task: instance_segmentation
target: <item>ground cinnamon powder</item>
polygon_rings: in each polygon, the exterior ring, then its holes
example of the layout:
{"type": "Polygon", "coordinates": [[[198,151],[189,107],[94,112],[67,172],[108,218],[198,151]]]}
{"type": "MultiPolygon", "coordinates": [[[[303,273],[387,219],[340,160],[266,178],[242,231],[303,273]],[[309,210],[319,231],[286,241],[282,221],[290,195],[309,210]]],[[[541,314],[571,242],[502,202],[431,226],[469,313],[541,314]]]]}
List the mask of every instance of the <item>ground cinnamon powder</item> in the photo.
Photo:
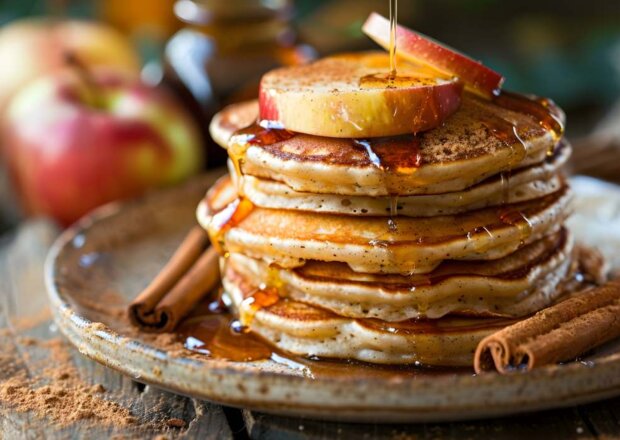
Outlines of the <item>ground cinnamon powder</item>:
{"type": "Polygon", "coordinates": [[[39,360],[31,359],[27,353],[16,354],[14,347],[7,347],[10,351],[5,350],[0,362],[4,372],[11,376],[0,381],[0,401],[7,410],[22,412],[29,411],[58,427],[63,427],[79,421],[101,425],[111,425],[124,427],[135,424],[136,420],[128,409],[104,398],[105,388],[100,384],[87,384],[80,377],[71,359],[71,355],[66,342],[59,338],[44,340],[32,338],[16,338],[21,345],[34,346],[48,355],[39,360]],[[32,370],[37,370],[35,377],[29,377],[31,373],[20,365],[23,359],[32,370]]]}

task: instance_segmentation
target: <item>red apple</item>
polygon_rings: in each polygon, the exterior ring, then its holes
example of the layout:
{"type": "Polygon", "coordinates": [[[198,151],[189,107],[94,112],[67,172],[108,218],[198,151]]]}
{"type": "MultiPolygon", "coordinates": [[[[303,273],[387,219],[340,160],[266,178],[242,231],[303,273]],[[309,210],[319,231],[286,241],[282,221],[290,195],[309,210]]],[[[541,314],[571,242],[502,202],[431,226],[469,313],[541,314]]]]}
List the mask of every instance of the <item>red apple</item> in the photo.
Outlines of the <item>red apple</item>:
{"type": "Polygon", "coordinates": [[[113,200],[130,197],[143,193],[146,189],[175,183],[200,170],[204,161],[199,132],[192,119],[173,97],[164,90],[146,86],[136,78],[109,72],[101,72],[91,75],[81,74],[77,71],[66,71],[38,79],[20,91],[10,103],[7,109],[3,133],[9,168],[26,212],[32,214],[51,216],[64,225],[71,223],[93,208],[113,200]]]}
{"type": "Polygon", "coordinates": [[[105,25],[93,22],[73,20],[56,20],[39,18],[12,22],[0,29],[0,69],[0,111],[4,108],[11,96],[24,85],[40,76],[55,72],[65,67],[65,53],[72,53],[89,67],[112,66],[117,70],[124,69],[133,72],[138,72],[140,65],[139,57],[126,38],[116,30],[105,25]]]}
{"type": "MultiPolygon", "coordinates": [[[[396,26],[396,52],[402,58],[415,63],[428,65],[446,75],[459,77],[469,89],[485,97],[491,97],[498,94],[504,79],[502,75],[459,52],[424,35],[402,26],[396,26]]],[[[385,49],[389,51],[390,39],[390,25],[389,20],[373,11],[363,25],[363,32],[385,49]]]]}
{"type": "Polygon", "coordinates": [[[384,53],[371,52],[332,56],[307,65],[281,68],[265,74],[260,82],[259,99],[260,119],[272,121],[286,129],[313,135],[343,138],[356,138],[386,136],[420,132],[437,126],[458,109],[463,85],[459,80],[441,78],[428,68],[409,64],[401,66],[396,79],[389,77],[389,56],[384,53]]]}

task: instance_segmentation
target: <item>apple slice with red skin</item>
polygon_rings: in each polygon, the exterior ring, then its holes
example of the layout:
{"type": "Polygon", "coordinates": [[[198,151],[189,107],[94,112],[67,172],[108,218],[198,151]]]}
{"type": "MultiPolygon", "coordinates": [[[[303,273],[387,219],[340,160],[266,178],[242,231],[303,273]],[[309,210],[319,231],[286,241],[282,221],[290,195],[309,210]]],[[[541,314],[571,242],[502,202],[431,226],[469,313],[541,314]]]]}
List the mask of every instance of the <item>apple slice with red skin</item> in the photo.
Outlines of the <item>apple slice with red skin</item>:
{"type": "Polygon", "coordinates": [[[259,117],[288,130],[314,135],[341,138],[357,138],[387,136],[420,132],[438,126],[459,107],[463,84],[456,78],[447,79],[439,77],[436,72],[423,66],[402,65],[396,78],[388,80],[389,56],[381,52],[367,52],[329,57],[308,65],[277,69],[264,75],[261,81],[259,93],[259,117]]]}
{"type": "MultiPolygon", "coordinates": [[[[498,94],[504,79],[502,75],[459,52],[424,35],[399,25],[396,28],[396,52],[399,57],[411,62],[428,65],[446,75],[459,77],[471,91],[488,98],[498,94]]],[[[374,12],[367,19],[362,28],[363,32],[386,50],[390,48],[390,23],[388,19],[374,12]]]]}

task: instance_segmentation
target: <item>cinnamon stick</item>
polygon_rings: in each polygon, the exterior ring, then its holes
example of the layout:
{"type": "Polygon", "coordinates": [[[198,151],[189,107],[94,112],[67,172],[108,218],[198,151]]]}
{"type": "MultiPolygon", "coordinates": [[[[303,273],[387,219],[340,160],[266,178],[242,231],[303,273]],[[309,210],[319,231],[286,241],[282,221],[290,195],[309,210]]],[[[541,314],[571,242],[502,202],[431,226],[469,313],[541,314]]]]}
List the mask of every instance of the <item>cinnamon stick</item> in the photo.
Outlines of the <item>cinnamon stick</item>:
{"type": "Polygon", "coordinates": [[[132,323],[144,330],[164,332],[172,330],[176,325],[191,309],[198,301],[216,285],[219,279],[218,254],[214,248],[207,248],[209,242],[207,234],[202,228],[197,226],[191,230],[169,261],[146,289],[139,294],[129,307],[129,317],[132,323]]]}
{"type": "Polygon", "coordinates": [[[528,371],[538,366],[571,360],[593,348],[613,339],[620,337],[620,280],[615,280],[543,310],[531,317],[501,330],[483,339],[478,345],[474,359],[474,367],[476,372],[495,370],[503,374],[521,370],[528,371]]]}

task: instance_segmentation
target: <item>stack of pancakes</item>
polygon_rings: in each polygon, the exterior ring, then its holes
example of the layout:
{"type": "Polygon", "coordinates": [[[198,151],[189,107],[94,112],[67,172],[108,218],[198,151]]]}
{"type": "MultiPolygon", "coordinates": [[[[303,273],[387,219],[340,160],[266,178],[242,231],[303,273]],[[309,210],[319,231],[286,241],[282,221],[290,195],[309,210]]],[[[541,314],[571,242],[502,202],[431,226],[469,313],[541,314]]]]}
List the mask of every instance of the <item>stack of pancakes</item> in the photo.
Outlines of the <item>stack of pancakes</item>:
{"type": "Polygon", "coordinates": [[[563,114],[552,103],[509,94],[492,101],[464,94],[460,109],[441,126],[417,135],[367,139],[337,139],[290,132],[257,124],[257,103],[249,102],[228,107],[215,117],[210,127],[213,138],[230,152],[230,175],[223,178],[211,189],[198,209],[198,218],[222,253],[223,286],[241,323],[282,350],[305,356],[352,359],[375,363],[456,366],[472,364],[473,351],[481,338],[553,303],[564,292],[563,285],[574,276],[573,239],[563,224],[570,210],[571,191],[559,170],[570,155],[570,147],[562,137],[563,114]]]}

